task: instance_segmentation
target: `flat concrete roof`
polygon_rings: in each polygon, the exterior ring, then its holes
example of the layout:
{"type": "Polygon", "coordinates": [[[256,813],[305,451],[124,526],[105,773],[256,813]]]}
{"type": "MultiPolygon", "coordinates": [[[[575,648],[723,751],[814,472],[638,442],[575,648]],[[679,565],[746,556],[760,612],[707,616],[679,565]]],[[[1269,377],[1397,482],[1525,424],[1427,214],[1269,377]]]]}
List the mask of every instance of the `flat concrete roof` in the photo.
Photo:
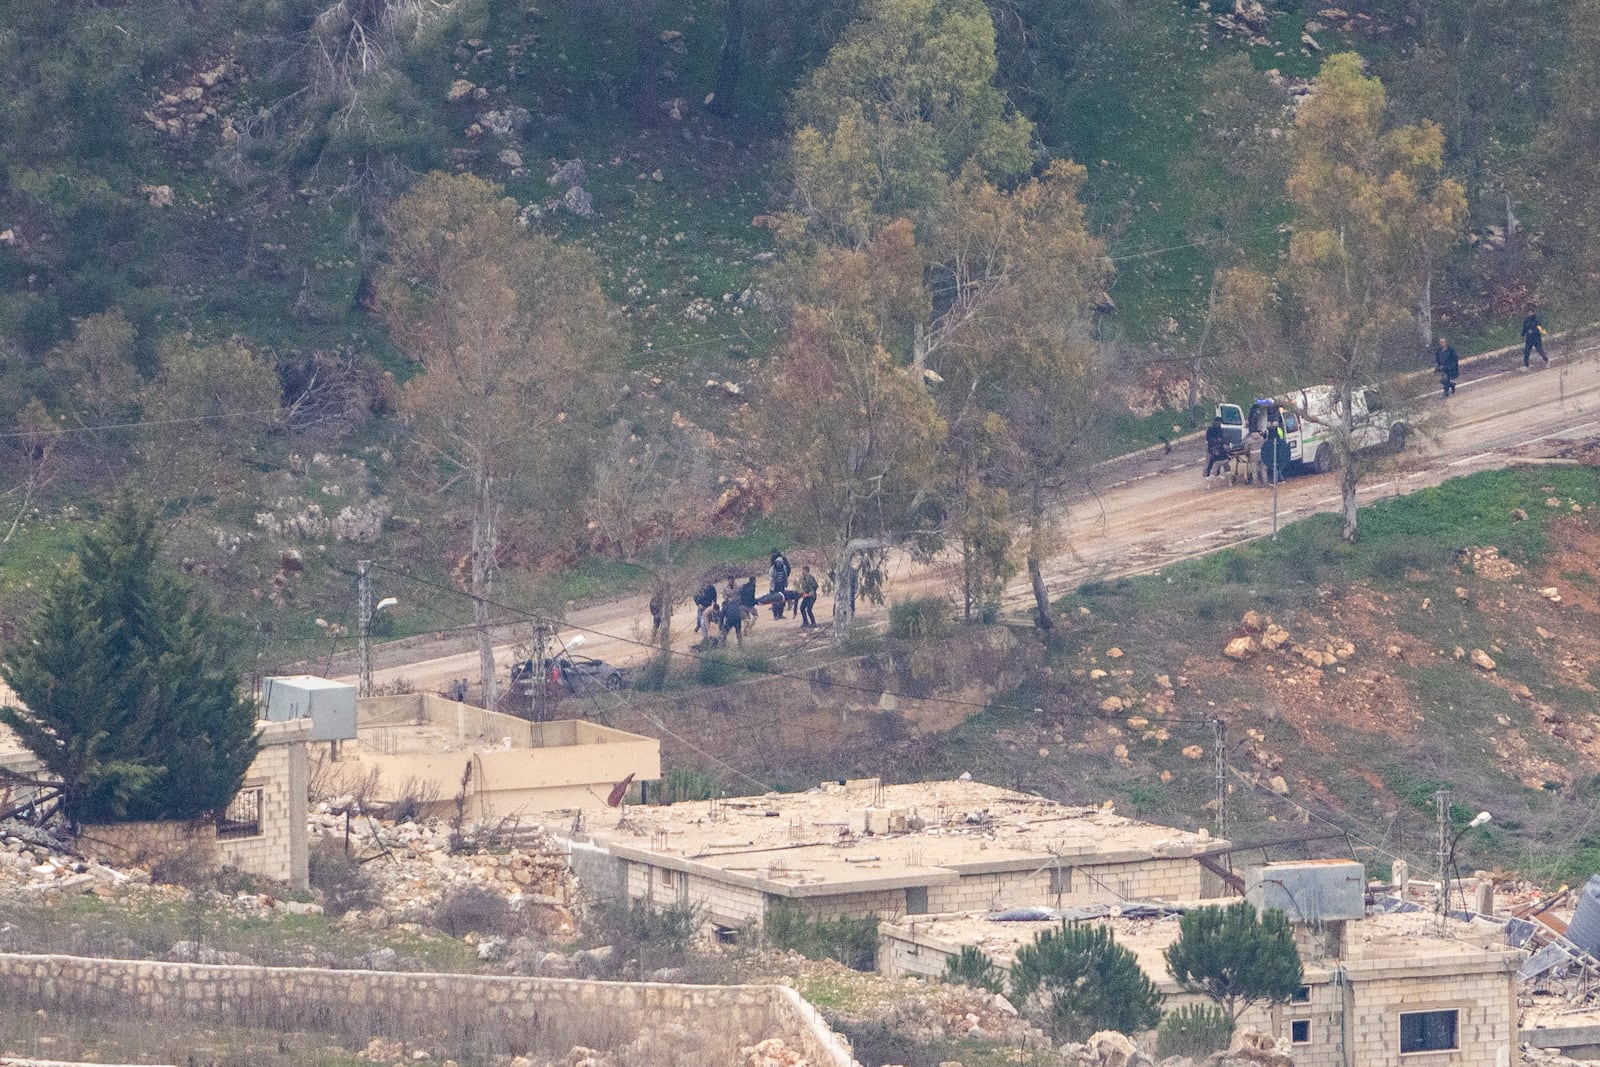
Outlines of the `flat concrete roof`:
{"type": "MultiPolygon", "coordinates": [[[[1524,954],[1503,944],[1503,929],[1490,923],[1468,923],[1450,919],[1441,932],[1437,917],[1427,913],[1375,914],[1346,924],[1345,954],[1339,961],[1353,974],[1434,970],[1443,965],[1448,973],[1460,973],[1476,961],[1489,968],[1511,970],[1524,954]]],[[[985,912],[913,917],[879,925],[882,933],[955,953],[964,945],[976,945],[1002,966],[1009,966],[1018,947],[1031,943],[1039,932],[1059,925],[1060,920],[994,921],[985,912]]],[[[1154,918],[1111,917],[1087,920],[1110,927],[1118,943],[1133,952],[1143,970],[1162,987],[1176,988],[1167,970],[1163,951],[1180,935],[1177,915],[1154,918]]],[[[1327,967],[1305,962],[1308,982],[1326,981],[1331,973],[1327,967]]],[[[1227,900],[1171,904],[1174,908],[1226,904],[1227,900]]]]}
{"type": "Polygon", "coordinates": [[[973,781],[945,781],[883,786],[867,780],[845,784],[827,783],[807,792],[630,808],[619,825],[591,827],[590,837],[623,858],[715,877],[787,896],[825,896],[955,882],[964,875],[1189,857],[1226,847],[1205,831],[1187,832],[1118,816],[1111,808],[1075,807],[973,781]],[[863,809],[872,809],[878,828],[892,815],[903,831],[863,833],[863,809]]]}

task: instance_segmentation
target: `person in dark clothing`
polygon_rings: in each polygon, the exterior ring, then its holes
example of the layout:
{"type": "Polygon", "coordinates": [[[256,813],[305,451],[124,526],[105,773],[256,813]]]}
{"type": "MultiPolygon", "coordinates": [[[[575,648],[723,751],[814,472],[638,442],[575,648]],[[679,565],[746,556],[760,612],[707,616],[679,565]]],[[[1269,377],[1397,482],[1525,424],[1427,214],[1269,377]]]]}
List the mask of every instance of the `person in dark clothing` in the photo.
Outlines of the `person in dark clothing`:
{"type": "Polygon", "coordinates": [[[813,628],[817,625],[813,611],[820,585],[807,566],[802,566],[802,571],[799,581],[800,598],[798,607],[802,628],[813,628]]]}
{"type": "Polygon", "coordinates": [[[1456,381],[1459,375],[1459,359],[1454,349],[1450,346],[1446,337],[1440,336],[1436,342],[1435,360],[1436,370],[1439,374],[1444,398],[1452,395],[1456,390],[1456,381]]]}
{"type": "Polygon", "coordinates": [[[663,621],[664,609],[664,600],[662,591],[658,589],[651,597],[648,606],[652,621],[652,639],[658,634],[663,621]]]}
{"type": "Polygon", "coordinates": [[[1227,464],[1228,458],[1226,436],[1220,416],[1216,416],[1206,431],[1205,436],[1207,463],[1202,478],[1211,478],[1214,467],[1218,464],[1227,464]]]}
{"type": "Polygon", "coordinates": [[[1281,409],[1275,406],[1269,410],[1260,452],[1261,469],[1267,480],[1267,484],[1281,484],[1288,461],[1289,448],[1281,409]]]}
{"type": "MultiPolygon", "coordinates": [[[[781,593],[786,590],[791,568],[786,557],[779,549],[775,548],[771,550],[769,573],[770,584],[769,592],[781,593]]],[[[772,614],[775,619],[782,619],[786,602],[781,598],[772,604],[772,614]]]]}
{"type": "Polygon", "coordinates": [[[722,605],[720,619],[721,636],[724,644],[730,631],[735,635],[738,645],[742,646],[742,632],[745,615],[745,610],[740,604],[730,600],[725,600],[722,605]]]}
{"type": "Polygon", "coordinates": [[[1531,307],[1522,324],[1521,333],[1525,343],[1523,359],[1523,369],[1529,368],[1531,352],[1537,350],[1544,365],[1549,363],[1543,344],[1544,329],[1539,321],[1537,310],[1531,307]]]}
{"type": "Polygon", "coordinates": [[[745,581],[739,589],[737,600],[740,605],[753,613],[756,603],[757,596],[756,589],[756,577],[751,577],[745,581]]]}
{"type": "Polygon", "coordinates": [[[697,608],[695,632],[701,632],[703,626],[706,633],[710,634],[710,620],[715,618],[714,611],[717,601],[716,587],[712,583],[708,583],[694,596],[693,601],[697,608]]]}

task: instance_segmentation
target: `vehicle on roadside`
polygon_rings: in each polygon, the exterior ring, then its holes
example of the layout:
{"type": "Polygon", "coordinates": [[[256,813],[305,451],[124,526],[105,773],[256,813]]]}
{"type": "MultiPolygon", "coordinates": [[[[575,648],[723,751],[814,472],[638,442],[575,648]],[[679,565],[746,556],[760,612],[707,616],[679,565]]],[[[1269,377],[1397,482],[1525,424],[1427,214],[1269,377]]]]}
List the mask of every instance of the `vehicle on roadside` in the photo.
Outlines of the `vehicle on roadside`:
{"type": "Polygon", "coordinates": [[[535,685],[543,681],[558,689],[575,694],[593,692],[598,690],[617,691],[627,687],[630,680],[630,671],[599,659],[572,655],[570,649],[584,642],[581,635],[563,643],[549,636],[542,640],[542,654],[514,662],[511,669],[512,689],[531,694],[535,685]]]}
{"type": "MultiPolygon", "coordinates": [[[[1290,469],[1309,469],[1322,474],[1339,466],[1332,438],[1345,423],[1339,391],[1332,385],[1318,385],[1270,398],[1257,398],[1248,408],[1234,403],[1218,403],[1214,413],[1220,418],[1228,446],[1241,447],[1254,436],[1259,441],[1274,413],[1281,420],[1289,452],[1290,469]]],[[[1357,451],[1385,449],[1399,453],[1404,447],[1409,430],[1405,420],[1386,409],[1377,388],[1360,386],[1351,392],[1352,447],[1357,451]]]]}

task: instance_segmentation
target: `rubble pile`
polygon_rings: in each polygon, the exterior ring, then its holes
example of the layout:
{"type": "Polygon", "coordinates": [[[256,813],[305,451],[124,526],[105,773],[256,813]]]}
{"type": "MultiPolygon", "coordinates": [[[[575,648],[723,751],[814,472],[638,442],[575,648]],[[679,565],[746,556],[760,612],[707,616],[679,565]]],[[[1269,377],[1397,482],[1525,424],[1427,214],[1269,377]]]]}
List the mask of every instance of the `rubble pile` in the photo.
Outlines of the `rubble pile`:
{"type": "Polygon", "coordinates": [[[57,891],[91,891],[108,892],[114,887],[136,883],[148,883],[148,873],[141,871],[127,873],[78,857],[69,844],[46,830],[23,823],[9,820],[0,824],[0,894],[17,893],[45,893],[57,891]]]}
{"type": "Polygon", "coordinates": [[[533,928],[543,933],[571,933],[576,927],[572,908],[577,888],[564,853],[540,826],[519,826],[512,830],[480,826],[462,828],[462,837],[476,841],[500,840],[506,844],[504,851],[481,849],[466,854],[451,853],[452,829],[439,821],[389,823],[364,815],[347,817],[348,804],[337,801],[318,804],[307,819],[313,846],[319,839],[345,843],[348,823],[350,852],[367,859],[362,868],[378,884],[383,906],[345,916],[347,922],[382,926],[394,922],[427,922],[450,892],[470,885],[492,890],[527,911],[533,928]]]}

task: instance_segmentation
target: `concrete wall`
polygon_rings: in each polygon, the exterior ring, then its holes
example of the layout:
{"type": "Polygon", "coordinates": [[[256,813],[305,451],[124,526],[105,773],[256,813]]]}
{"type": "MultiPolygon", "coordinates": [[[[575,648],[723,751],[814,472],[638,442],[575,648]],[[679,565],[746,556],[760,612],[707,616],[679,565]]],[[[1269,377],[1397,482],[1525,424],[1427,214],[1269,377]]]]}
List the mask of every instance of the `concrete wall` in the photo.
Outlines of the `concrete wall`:
{"type": "Polygon", "coordinates": [[[468,1043],[474,1053],[540,1045],[559,1054],[575,1043],[604,1048],[620,1046],[647,1028],[680,1021],[706,1036],[709,1049],[721,1044],[731,1064],[740,1046],[777,1036],[808,1058],[813,1067],[856,1067],[846,1045],[793,989],[775,986],[690,986],[468,975],[248,967],[89,959],[79,957],[0,954],[0,1000],[29,1009],[134,1012],[181,1017],[202,1025],[280,1026],[333,1033],[363,1044],[370,1037],[468,1043]]]}
{"type": "MultiPolygon", "coordinates": [[[[1203,899],[1220,891],[1220,883],[1191,858],[1152,859],[1133,862],[1082,866],[1063,873],[1055,882],[1061,891],[1051,895],[1051,871],[1028,870],[964,875],[952,883],[927,886],[927,914],[1038,905],[1042,900],[1055,907],[1114,902],[1124,898],[1203,899]]],[[[628,897],[665,907],[687,905],[701,909],[710,920],[728,927],[763,920],[768,894],[759,889],[709,875],[679,871],[629,859],[624,880],[628,897]]],[[[892,921],[908,914],[906,889],[848,892],[795,897],[804,912],[818,918],[862,918],[872,915],[892,921]]]]}
{"type": "Polygon", "coordinates": [[[247,873],[304,888],[308,883],[307,776],[308,762],[306,744],[313,726],[308,718],[286,722],[259,724],[261,748],[246,774],[240,791],[261,790],[260,833],[249,837],[219,839],[213,822],[132,822],[83,826],[78,839],[80,850],[114,866],[148,866],[179,857],[210,870],[227,864],[247,873]]]}
{"type": "Polygon", "coordinates": [[[344,747],[342,759],[334,765],[336,782],[354,786],[376,769],[379,783],[371,796],[381,803],[393,802],[406,793],[423,800],[423,815],[451,815],[466,764],[474,764],[466,814],[470,820],[483,821],[526,813],[573,809],[602,809],[613,785],[631,775],[644,782],[661,776],[659,740],[577,719],[539,724],[424,693],[393,697],[361,698],[358,707],[358,742],[344,747]],[[420,725],[447,733],[456,752],[411,750],[407,733],[420,725]]]}

